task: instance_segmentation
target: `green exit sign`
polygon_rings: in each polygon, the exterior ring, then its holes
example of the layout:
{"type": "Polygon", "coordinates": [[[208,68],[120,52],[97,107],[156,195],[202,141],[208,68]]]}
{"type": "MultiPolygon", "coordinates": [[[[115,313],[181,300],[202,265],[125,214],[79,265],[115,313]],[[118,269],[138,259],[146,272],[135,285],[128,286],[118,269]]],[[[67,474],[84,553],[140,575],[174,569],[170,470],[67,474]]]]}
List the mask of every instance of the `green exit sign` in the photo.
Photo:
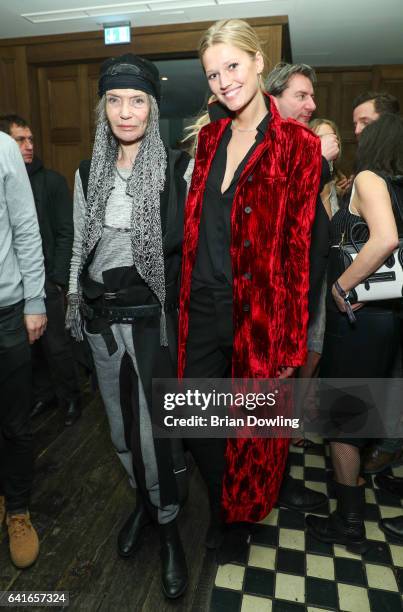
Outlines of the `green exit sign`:
{"type": "Polygon", "coordinates": [[[120,23],[118,24],[104,25],[104,41],[105,45],[110,45],[123,44],[130,43],[131,39],[130,23],[120,23]]]}

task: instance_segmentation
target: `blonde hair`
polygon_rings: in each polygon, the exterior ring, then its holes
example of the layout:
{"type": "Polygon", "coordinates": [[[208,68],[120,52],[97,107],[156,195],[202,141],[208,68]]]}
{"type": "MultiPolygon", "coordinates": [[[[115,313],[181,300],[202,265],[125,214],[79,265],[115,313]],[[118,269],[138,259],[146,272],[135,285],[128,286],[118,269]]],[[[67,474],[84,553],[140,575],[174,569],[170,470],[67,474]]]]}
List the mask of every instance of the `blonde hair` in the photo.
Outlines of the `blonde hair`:
{"type": "MultiPolygon", "coordinates": [[[[262,73],[259,76],[259,85],[262,92],[266,91],[264,83],[268,71],[267,60],[258,37],[254,29],[245,21],[239,19],[219,20],[211,26],[203,35],[199,42],[198,52],[201,63],[207,49],[217,44],[225,44],[232,45],[245,52],[254,60],[257,52],[262,55],[264,65],[262,73]]],[[[196,120],[192,125],[188,126],[185,130],[187,134],[181,142],[189,142],[188,151],[193,157],[197,147],[198,136],[201,129],[210,122],[208,111],[204,111],[196,120]]],[[[208,103],[216,101],[216,96],[212,95],[209,99],[208,103]]]]}
{"type": "Polygon", "coordinates": [[[264,92],[264,81],[267,75],[268,70],[267,65],[267,60],[256,32],[247,22],[239,19],[231,19],[227,20],[221,20],[213,24],[203,35],[199,43],[198,51],[201,62],[205,52],[209,48],[217,44],[223,44],[232,45],[245,52],[254,60],[258,52],[262,55],[264,63],[264,67],[259,80],[260,87],[264,92]]]}
{"type": "Polygon", "coordinates": [[[309,126],[312,131],[316,133],[321,125],[325,124],[331,127],[339,142],[339,154],[337,158],[338,160],[341,156],[341,135],[338,127],[335,122],[331,120],[322,118],[315,118],[309,122],[309,126]]]}
{"type": "Polygon", "coordinates": [[[333,163],[333,169],[332,176],[337,180],[343,176],[342,172],[338,169],[337,164],[341,157],[342,150],[342,146],[341,137],[340,131],[336,123],[331,120],[323,118],[315,118],[309,122],[309,126],[312,131],[316,133],[321,125],[328,125],[332,129],[338,140],[339,144],[339,153],[336,159],[333,163]]]}

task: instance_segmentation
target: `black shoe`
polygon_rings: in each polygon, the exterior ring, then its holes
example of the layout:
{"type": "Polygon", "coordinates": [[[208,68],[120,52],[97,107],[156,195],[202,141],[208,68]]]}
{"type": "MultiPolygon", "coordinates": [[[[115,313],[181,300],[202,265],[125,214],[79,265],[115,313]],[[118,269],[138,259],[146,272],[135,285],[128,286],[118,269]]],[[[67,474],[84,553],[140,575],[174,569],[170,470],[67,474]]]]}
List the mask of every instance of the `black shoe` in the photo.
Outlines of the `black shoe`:
{"type": "Polygon", "coordinates": [[[397,540],[403,542],[403,515],[400,515],[393,518],[384,519],[379,522],[379,527],[386,535],[391,536],[397,540]]]}
{"type": "Polygon", "coordinates": [[[320,507],[327,502],[327,498],[324,494],[312,490],[302,485],[298,480],[294,479],[287,473],[284,477],[283,482],[281,486],[278,500],[278,504],[283,507],[294,510],[298,510],[303,512],[312,511],[320,507]]]}
{"type": "Polygon", "coordinates": [[[81,416],[81,408],[79,400],[72,400],[68,402],[65,414],[65,426],[72,426],[81,416]]]}
{"type": "Polygon", "coordinates": [[[140,534],[143,528],[151,523],[151,520],[146,510],[143,502],[137,493],[138,497],[138,501],[134,512],[129,517],[119,532],[118,536],[117,545],[118,554],[124,558],[130,558],[136,551],[140,534]]]}
{"type": "Polygon", "coordinates": [[[249,539],[251,532],[251,524],[242,522],[243,523],[235,523],[228,525],[224,533],[223,541],[219,547],[217,547],[216,558],[218,565],[224,565],[230,563],[242,563],[246,562],[249,548],[249,539]]]}
{"type": "Polygon", "coordinates": [[[343,545],[351,552],[362,554],[366,552],[370,547],[365,535],[364,517],[365,501],[365,485],[353,486],[341,485],[335,482],[335,489],[338,502],[336,511],[326,518],[313,515],[308,515],[305,520],[309,533],[318,540],[324,542],[343,545]]]}
{"type": "Polygon", "coordinates": [[[186,561],[177,526],[176,520],[164,525],[159,525],[160,540],[161,546],[161,565],[162,589],[165,596],[170,599],[175,599],[181,596],[185,592],[188,582],[188,575],[186,561]]]}
{"type": "Polygon", "coordinates": [[[384,474],[380,474],[375,477],[375,482],[380,489],[383,489],[398,497],[403,498],[403,478],[395,477],[391,475],[384,474]]]}
{"type": "Polygon", "coordinates": [[[221,545],[224,539],[225,527],[222,521],[217,522],[212,519],[209,525],[206,536],[205,543],[206,548],[210,550],[218,549],[221,545]]]}
{"type": "Polygon", "coordinates": [[[46,400],[39,400],[35,402],[31,409],[30,414],[31,418],[34,418],[40,415],[54,407],[55,407],[56,403],[56,397],[55,399],[54,397],[46,400]]]}

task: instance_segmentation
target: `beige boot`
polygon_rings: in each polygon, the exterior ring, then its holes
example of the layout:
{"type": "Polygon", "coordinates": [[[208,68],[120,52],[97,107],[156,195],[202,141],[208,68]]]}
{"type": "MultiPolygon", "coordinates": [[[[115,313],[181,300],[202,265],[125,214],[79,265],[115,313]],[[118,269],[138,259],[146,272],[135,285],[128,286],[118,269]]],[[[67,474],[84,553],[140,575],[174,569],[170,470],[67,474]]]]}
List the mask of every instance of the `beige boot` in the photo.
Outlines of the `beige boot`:
{"type": "Polygon", "coordinates": [[[26,568],[33,564],[37,558],[39,553],[39,542],[37,534],[30,520],[29,512],[22,514],[7,514],[7,522],[9,537],[9,546],[11,559],[15,566],[19,568],[26,568]]]}
{"type": "Polygon", "coordinates": [[[5,509],[5,497],[0,495],[0,532],[2,528],[2,527],[5,517],[6,512],[5,509]]]}

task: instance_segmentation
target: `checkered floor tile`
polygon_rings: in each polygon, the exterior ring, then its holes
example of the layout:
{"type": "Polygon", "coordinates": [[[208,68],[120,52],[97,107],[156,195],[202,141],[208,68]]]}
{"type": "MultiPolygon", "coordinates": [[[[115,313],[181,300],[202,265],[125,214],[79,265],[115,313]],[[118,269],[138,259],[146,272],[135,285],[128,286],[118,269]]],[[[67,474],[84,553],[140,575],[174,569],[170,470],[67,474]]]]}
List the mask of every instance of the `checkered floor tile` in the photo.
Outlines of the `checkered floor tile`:
{"type": "MultiPolygon", "coordinates": [[[[366,490],[366,532],[372,546],[365,555],[352,554],[343,547],[319,542],[306,533],[304,526],[304,514],[281,508],[275,508],[262,522],[255,526],[249,546],[248,558],[236,560],[240,562],[218,567],[210,608],[211,612],[323,612],[327,610],[347,612],[402,612],[403,572],[403,546],[386,536],[378,527],[378,519],[396,516],[403,513],[402,500],[375,487],[372,477],[368,476],[366,490]]],[[[302,480],[311,488],[327,494],[329,498],[328,507],[318,514],[325,515],[334,510],[336,503],[332,489],[332,474],[328,448],[321,444],[312,449],[304,450],[291,446],[290,458],[291,474],[294,478],[302,480]]],[[[391,471],[397,476],[403,476],[403,465],[391,471]]]]}

